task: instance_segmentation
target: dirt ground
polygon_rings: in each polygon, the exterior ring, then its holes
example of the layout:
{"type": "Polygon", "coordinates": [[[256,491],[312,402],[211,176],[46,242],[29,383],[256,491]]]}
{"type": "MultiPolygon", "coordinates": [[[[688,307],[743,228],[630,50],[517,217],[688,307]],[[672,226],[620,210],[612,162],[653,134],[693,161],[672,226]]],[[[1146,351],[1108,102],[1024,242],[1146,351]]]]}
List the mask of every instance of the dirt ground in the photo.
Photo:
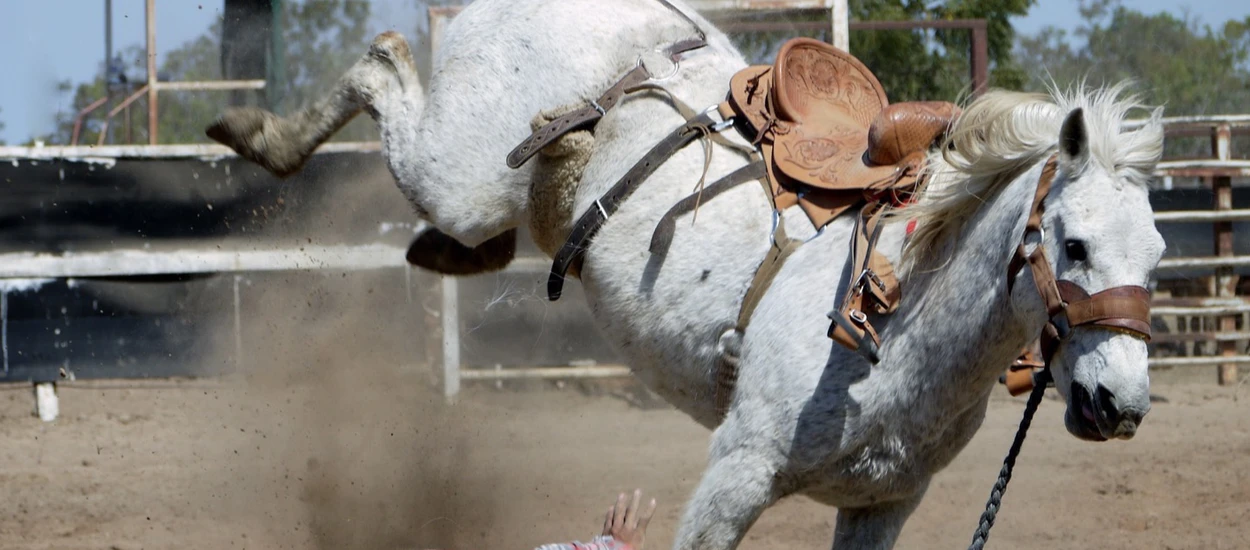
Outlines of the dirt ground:
{"type": "MultiPolygon", "coordinates": [[[[30,386],[0,390],[0,484],[0,549],[131,549],[530,548],[542,543],[591,537],[602,512],[618,491],[640,486],[661,499],[651,539],[654,549],[670,545],[682,504],[699,479],[709,433],[687,418],[664,406],[639,406],[635,387],[534,384],[526,388],[468,387],[456,406],[443,406],[424,373],[396,374],[380,367],[371,371],[337,369],[301,377],[243,377],[225,380],[73,383],[60,387],[61,419],[46,425],[33,416],[30,386]]],[[[990,548],[1229,549],[1250,547],[1250,392],[1193,383],[1156,383],[1155,392],[1168,400],[1157,405],[1134,441],[1103,444],[1081,443],[1062,430],[1060,402],[1044,401],[990,541],[990,548]]],[[[998,392],[985,426],[953,465],[936,478],[927,497],[904,531],[898,548],[965,548],[1024,403],[998,392]]],[[[771,508],[748,534],[744,549],[829,548],[835,511],[798,496],[771,508]]]]}

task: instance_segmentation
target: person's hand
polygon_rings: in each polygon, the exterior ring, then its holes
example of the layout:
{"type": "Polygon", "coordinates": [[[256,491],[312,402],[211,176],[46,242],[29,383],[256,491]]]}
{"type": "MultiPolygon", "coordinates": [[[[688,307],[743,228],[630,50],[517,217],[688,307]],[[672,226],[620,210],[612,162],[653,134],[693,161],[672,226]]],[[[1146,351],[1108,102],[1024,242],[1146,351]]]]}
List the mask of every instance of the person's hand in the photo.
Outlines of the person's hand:
{"type": "Polygon", "coordinates": [[[622,492],[618,497],[617,502],[607,510],[602,535],[608,535],[628,545],[634,550],[642,550],[645,540],[645,532],[655,510],[656,506],[656,499],[652,498],[645,510],[641,509],[640,503],[641,497],[641,490],[635,489],[632,501],[627,504],[626,495],[622,492]]]}

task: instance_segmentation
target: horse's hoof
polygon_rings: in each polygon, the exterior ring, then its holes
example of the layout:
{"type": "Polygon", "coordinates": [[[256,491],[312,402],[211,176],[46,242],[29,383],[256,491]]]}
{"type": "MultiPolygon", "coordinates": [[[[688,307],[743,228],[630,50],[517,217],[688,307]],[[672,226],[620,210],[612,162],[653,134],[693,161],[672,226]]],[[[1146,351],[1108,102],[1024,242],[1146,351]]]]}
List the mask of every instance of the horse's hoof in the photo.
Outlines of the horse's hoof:
{"type": "Polygon", "coordinates": [[[232,149],[244,158],[261,166],[271,173],[281,178],[285,178],[298,171],[307,159],[307,155],[298,151],[289,137],[290,133],[283,131],[288,122],[270,112],[251,107],[226,109],[206,130],[206,135],[215,141],[232,149]]]}
{"type": "Polygon", "coordinates": [[[457,276],[474,275],[502,270],[515,258],[516,245],[516,229],[510,230],[492,238],[473,248],[468,247],[451,237],[435,229],[430,229],[421,233],[411,242],[406,254],[406,260],[411,264],[440,274],[457,276]]]}
{"type": "Polygon", "coordinates": [[[388,60],[392,63],[406,65],[412,72],[417,69],[408,43],[401,33],[393,31],[386,31],[376,36],[369,48],[369,54],[376,58],[388,60]]]}
{"type": "Polygon", "coordinates": [[[207,136],[216,141],[232,148],[242,148],[243,136],[251,136],[260,132],[264,126],[263,112],[257,109],[249,108],[230,108],[220,115],[206,130],[207,136]]]}

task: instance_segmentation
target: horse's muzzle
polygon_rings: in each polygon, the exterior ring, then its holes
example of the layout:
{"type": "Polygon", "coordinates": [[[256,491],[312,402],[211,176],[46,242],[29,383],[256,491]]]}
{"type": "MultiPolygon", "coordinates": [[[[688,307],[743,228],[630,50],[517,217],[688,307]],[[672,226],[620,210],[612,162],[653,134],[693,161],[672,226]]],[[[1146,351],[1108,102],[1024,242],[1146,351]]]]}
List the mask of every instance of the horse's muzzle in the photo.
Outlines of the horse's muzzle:
{"type": "Polygon", "coordinates": [[[1092,394],[1081,384],[1073,381],[1069,394],[1068,407],[1065,416],[1065,424],[1071,434],[1081,439],[1092,441],[1106,441],[1110,439],[1132,439],[1147,412],[1135,407],[1121,407],[1114,394],[1100,384],[1092,394]]]}

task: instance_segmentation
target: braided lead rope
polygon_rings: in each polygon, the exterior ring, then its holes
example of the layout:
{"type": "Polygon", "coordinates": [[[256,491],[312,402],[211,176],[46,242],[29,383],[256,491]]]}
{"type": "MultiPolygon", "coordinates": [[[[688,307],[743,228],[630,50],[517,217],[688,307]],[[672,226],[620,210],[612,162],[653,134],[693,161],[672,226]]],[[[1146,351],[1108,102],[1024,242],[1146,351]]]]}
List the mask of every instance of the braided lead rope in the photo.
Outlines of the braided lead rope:
{"type": "Polygon", "coordinates": [[[1051,379],[1050,370],[1044,369],[1035,375],[1033,388],[1011,447],[1005,459],[997,480],[994,485],[968,550],[982,550],[987,542],[990,530],[994,523],[1015,464],[1033,417],[1040,403],[1044,393],[1051,379]]]}

